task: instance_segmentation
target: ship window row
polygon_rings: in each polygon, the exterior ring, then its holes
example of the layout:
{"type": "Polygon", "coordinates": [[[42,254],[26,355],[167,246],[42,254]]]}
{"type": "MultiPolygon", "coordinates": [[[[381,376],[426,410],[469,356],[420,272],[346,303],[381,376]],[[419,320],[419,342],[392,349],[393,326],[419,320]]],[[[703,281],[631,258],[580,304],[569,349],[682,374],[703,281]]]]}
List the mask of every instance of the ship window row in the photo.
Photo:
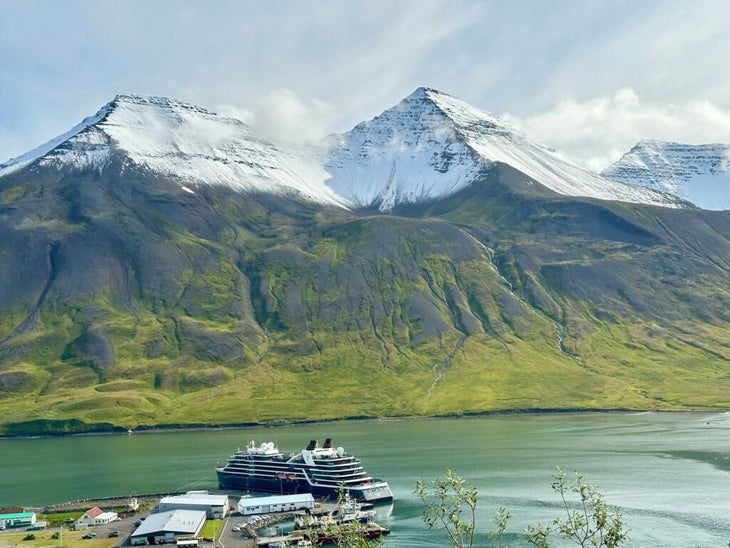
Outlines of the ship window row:
{"type": "Polygon", "coordinates": [[[315,466],[319,468],[333,469],[344,468],[362,468],[361,463],[354,463],[350,462],[346,463],[335,463],[329,462],[315,461],[315,466]]]}
{"type": "Polygon", "coordinates": [[[324,486],[328,486],[334,488],[336,488],[345,483],[345,486],[352,485],[358,486],[362,484],[362,480],[358,479],[349,479],[334,481],[329,481],[322,479],[323,480],[313,481],[314,484],[324,486]]]}
{"type": "Polygon", "coordinates": [[[280,461],[289,460],[287,459],[291,457],[286,457],[281,455],[267,456],[261,455],[245,456],[232,455],[229,460],[239,462],[264,461],[269,461],[273,460],[280,461]]]}
{"type": "Polygon", "coordinates": [[[286,476],[295,475],[295,477],[290,479],[298,479],[296,480],[304,479],[301,474],[295,474],[292,472],[284,472],[280,470],[250,470],[245,468],[238,470],[229,469],[225,472],[237,475],[243,475],[266,478],[277,478],[281,475],[286,474],[286,476]]]}
{"type": "MultiPolygon", "coordinates": [[[[287,467],[285,468],[274,463],[268,465],[265,463],[259,463],[255,464],[249,463],[234,463],[227,465],[226,470],[272,470],[280,472],[293,473],[300,473],[303,471],[301,467],[296,466],[291,468],[287,467]]],[[[364,468],[358,467],[340,468],[318,467],[309,467],[305,469],[311,473],[320,473],[336,475],[347,474],[365,474],[364,468]]]]}
{"type": "Polygon", "coordinates": [[[308,470],[304,471],[300,470],[287,470],[279,468],[261,467],[228,467],[226,472],[250,475],[275,476],[280,474],[293,475],[298,479],[302,479],[308,476],[314,479],[328,479],[334,481],[341,479],[352,479],[369,480],[371,479],[364,470],[352,470],[326,471],[308,470]]]}
{"type": "Polygon", "coordinates": [[[325,472],[310,470],[309,475],[313,477],[330,477],[334,478],[341,477],[367,477],[367,473],[362,470],[358,471],[349,471],[325,472]]]}
{"type": "Polygon", "coordinates": [[[327,483],[335,485],[339,483],[349,483],[354,482],[360,484],[370,482],[371,478],[352,477],[348,478],[339,478],[324,477],[320,478],[311,478],[312,483],[327,483]]]}
{"type": "MultiPolygon", "coordinates": [[[[314,460],[314,466],[320,468],[325,468],[329,469],[334,468],[362,468],[361,463],[357,462],[348,462],[336,463],[318,460],[314,460]]],[[[299,462],[294,465],[300,464],[299,462]]]]}
{"type": "Polygon", "coordinates": [[[245,470],[251,469],[260,470],[274,470],[282,472],[294,473],[299,470],[295,468],[283,467],[279,465],[273,464],[269,465],[265,464],[258,464],[254,465],[249,463],[245,464],[233,464],[226,467],[226,470],[238,469],[245,470]]]}
{"type": "Polygon", "coordinates": [[[314,478],[329,479],[335,480],[340,479],[351,479],[355,478],[363,480],[366,479],[373,479],[364,473],[344,474],[324,474],[310,473],[309,476],[314,479],[314,478]]]}

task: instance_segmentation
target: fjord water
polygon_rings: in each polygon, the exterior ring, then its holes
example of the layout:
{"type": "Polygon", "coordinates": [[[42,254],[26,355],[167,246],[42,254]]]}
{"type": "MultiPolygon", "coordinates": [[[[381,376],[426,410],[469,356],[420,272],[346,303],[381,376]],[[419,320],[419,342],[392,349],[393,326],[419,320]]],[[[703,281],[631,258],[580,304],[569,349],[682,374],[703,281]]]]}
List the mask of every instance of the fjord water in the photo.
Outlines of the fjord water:
{"type": "Polygon", "coordinates": [[[127,435],[0,440],[0,506],[19,505],[38,506],[75,499],[211,488],[216,487],[214,465],[224,463],[228,455],[251,440],[276,442],[282,451],[301,450],[309,439],[333,438],[334,443],[359,457],[369,474],[388,480],[396,498],[392,507],[379,508],[378,520],[392,528],[386,547],[448,546],[443,534],[425,529],[420,518],[422,507],[413,494],[414,480],[442,477],[449,468],[479,489],[478,546],[489,546],[487,532],[493,530],[493,513],[502,505],[513,514],[502,545],[527,546],[523,532],[527,525],[548,521],[561,513],[560,501],[550,486],[557,465],[570,474],[577,470],[591,483],[598,486],[610,504],[622,508],[630,534],[629,546],[660,547],[726,547],[730,537],[730,413],[624,414],[524,415],[455,419],[326,423],[273,428],[147,433],[127,435]]]}

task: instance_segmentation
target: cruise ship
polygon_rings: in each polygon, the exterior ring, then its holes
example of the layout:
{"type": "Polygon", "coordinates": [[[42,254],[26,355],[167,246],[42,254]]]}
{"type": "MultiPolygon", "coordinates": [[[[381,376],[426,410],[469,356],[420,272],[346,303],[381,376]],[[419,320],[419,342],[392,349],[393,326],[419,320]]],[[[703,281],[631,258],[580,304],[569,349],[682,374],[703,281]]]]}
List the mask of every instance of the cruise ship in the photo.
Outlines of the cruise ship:
{"type": "Polygon", "coordinates": [[[282,453],[273,442],[265,442],[257,446],[252,440],[245,450],[240,450],[231,456],[225,466],[216,468],[220,489],[248,490],[284,494],[311,493],[316,497],[327,497],[336,500],[341,486],[353,498],[360,502],[377,503],[393,501],[393,495],[387,482],[368,476],[361,465],[360,460],[345,452],[342,447],[334,448],[329,437],[321,447],[313,439],[301,453],[282,453]]]}

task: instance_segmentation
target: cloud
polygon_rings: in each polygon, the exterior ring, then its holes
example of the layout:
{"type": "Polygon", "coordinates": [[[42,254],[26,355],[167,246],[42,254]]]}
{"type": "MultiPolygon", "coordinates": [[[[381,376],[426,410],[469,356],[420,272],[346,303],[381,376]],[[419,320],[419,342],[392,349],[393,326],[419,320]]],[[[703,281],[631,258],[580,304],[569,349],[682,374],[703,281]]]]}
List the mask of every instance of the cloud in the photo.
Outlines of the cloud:
{"type": "Polygon", "coordinates": [[[302,97],[290,89],[286,88],[281,88],[266,93],[253,108],[243,108],[230,105],[223,105],[216,109],[219,114],[236,118],[250,125],[257,135],[276,141],[294,143],[314,143],[327,134],[336,113],[332,105],[319,99],[302,97]]]}
{"type": "Polygon", "coordinates": [[[252,110],[247,108],[234,105],[225,104],[217,106],[214,110],[215,113],[223,117],[236,119],[243,122],[248,125],[251,126],[255,116],[252,110]]]}
{"type": "MultiPolygon", "coordinates": [[[[363,3],[322,0],[317,2],[214,0],[215,9],[194,0],[129,0],[124,2],[76,0],[39,6],[22,0],[4,0],[0,28],[0,160],[21,153],[65,131],[121,92],[174,97],[245,121],[268,136],[305,141],[324,133],[344,131],[390,107],[421,85],[438,88],[494,113],[509,111],[537,129],[536,136],[584,162],[600,166],[644,136],[684,139],[684,133],[643,132],[649,122],[638,123],[640,108],[664,112],[669,126],[678,108],[680,121],[693,113],[705,120],[714,116],[713,109],[730,109],[730,82],[721,67],[730,43],[730,14],[725,1],[647,0],[636,6],[629,0],[602,3],[564,0],[557,4],[537,1],[501,2],[490,0],[373,0],[363,3]],[[611,138],[596,136],[599,121],[613,123],[618,115],[630,118],[627,128],[614,123],[611,138]],[[632,89],[640,105],[636,106],[614,90],[632,89]],[[548,127],[555,120],[555,128],[570,120],[565,132],[548,127]],[[629,132],[620,140],[615,133],[629,132]]],[[[697,136],[697,141],[730,140],[710,126],[707,136],[697,136]]]]}
{"type": "Polygon", "coordinates": [[[256,135],[279,142],[298,143],[315,143],[330,132],[330,128],[335,117],[335,111],[332,105],[319,99],[303,97],[289,88],[280,88],[267,92],[251,108],[225,104],[214,109],[217,114],[241,120],[252,128],[256,135]]]}
{"type": "Polygon", "coordinates": [[[640,140],[654,139],[692,144],[716,142],[730,143],[730,109],[724,109],[707,100],[693,101],[677,104],[662,104],[644,103],[632,88],[623,88],[610,95],[579,102],[572,99],[562,101],[546,112],[523,118],[509,114],[503,115],[508,121],[534,139],[545,143],[561,151],[572,159],[595,171],[600,171],[618,158],[640,140]]]}
{"type": "Polygon", "coordinates": [[[327,102],[314,98],[304,98],[287,88],[282,88],[270,92],[263,97],[255,111],[253,125],[259,134],[277,140],[288,142],[313,142],[324,136],[331,125],[335,115],[334,108],[327,102]]]}

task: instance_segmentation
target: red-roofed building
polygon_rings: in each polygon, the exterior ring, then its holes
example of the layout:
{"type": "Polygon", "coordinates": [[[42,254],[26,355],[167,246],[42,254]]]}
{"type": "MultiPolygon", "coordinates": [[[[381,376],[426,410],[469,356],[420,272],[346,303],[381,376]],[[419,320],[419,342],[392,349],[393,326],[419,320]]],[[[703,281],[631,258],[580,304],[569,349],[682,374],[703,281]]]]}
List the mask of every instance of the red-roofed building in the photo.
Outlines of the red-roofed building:
{"type": "Polygon", "coordinates": [[[109,523],[118,519],[118,514],[114,512],[105,512],[98,507],[93,507],[85,512],[84,515],[77,520],[76,524],[85,524],[88,526],[104,525],[109,523]]]}

